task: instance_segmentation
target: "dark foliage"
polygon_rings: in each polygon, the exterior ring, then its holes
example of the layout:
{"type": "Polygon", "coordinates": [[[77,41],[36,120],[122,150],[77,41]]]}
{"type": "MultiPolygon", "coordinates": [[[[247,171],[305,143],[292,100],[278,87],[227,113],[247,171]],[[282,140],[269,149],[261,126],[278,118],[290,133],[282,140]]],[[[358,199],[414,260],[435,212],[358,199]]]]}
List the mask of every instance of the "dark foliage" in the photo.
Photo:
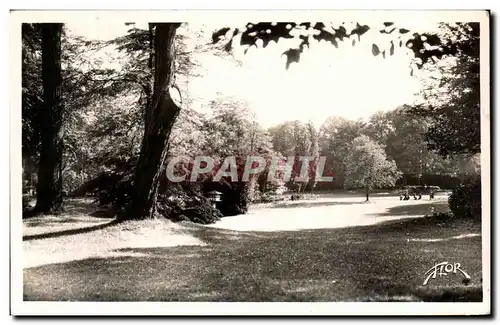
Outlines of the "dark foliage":
{"type": "Polygon", "coordinates": [[[396,186],[409,185],[421,185],[438,186],[443,189],[450,189],[454,188],[460,184],[460,178],[448,175],[424,174],[422,174],[422,177],[418,177],[418,176],[406,174],[396,182],[396,186]]]}
{"type": "Polygon", "coordinates": [[[184,221],[191,221],[196,223],[205,224],[214,223],[222,217],[222,213],[217,208],[213,207],[209,199],[202,195],[202,193],[188,184],[169,184],[165,192],[159,193],[156,204],[156,213],[161,216],[169,219],[175,222],[184,221]]]}
{"type": "MultiPolygon", "coordinates": [[[[358,23],[349,31],[346,22],[338,23],[283,22],[279,23],[260,22],[247,24],[244,30],[234,29],[227,27],[222,28],[214,32],[212,36],[213,43],[226,43],[224,48],[228,51],[232,50],[233,38],[241,33],[240,45],[251,47],[256,46],[260,41],[265,48],[270,42],[277,42],[281,39],[292,39],[296,38],[300,40],[298,46],[287,50],[282,54],[287,56],[286,69],[293,61],[298,63],[305,48],[310,46],[310,36],[317,41],[326,41],[337,47],[339,42],[346,40],[351,40],[353,47],[362,35],[375,26],[370,26],[358,23]]],[[[461,52],[466,53],[474,52],[479,46],[479,40],[471,44],[464,44],[460,42],[450,42],[447,38],[443,38],[439,35],[427,33],[414,33],[410,36],[405,35],[411,32],[403,26],[399,27],[392,22],[384,22],[379,31],[382,34],[394,34],[394,39],[390,41],[388,53],[376,44],[372,44],[372,54],[376,56],[380,55],[385,56],[394,54],[396,46],[408,48],[414,53],[416,67],[421,68],[428,62],[432,62],[445,56],[454,56],[461,52]]],[[[457,29],[461,28],[463,24],[459,23],[457,29]]],[[[477,23],[477,31],[479,26],[477,23]]]]}
{"type": "Polygon", "coordinates": [[[481,184],[480,177],[468,179],[461,184],[455,188],[450,196],[448,201],[450,209],[455,217],[472,218],[477,219],[481,219],[481,184]]]}
{"type": "Polygon", "coordinates": [[[220,42],[226,42],[224,49],[228,51],[232,50],[233,39],[236,35],[241,34],[241,40],[240,45],[257,46],[258,42],[262,42],[264,48],[271,42],[277,42],[281,39],[292,39],[297,37],[291,34],[292,31],[299,31],[304,34],[299,35],[300,43],[297,47],[288,49],[282,54],[287,56],[286,68],[293,62],[299,62],[300,56],[305,48],[310,46],[309,39],[305,34],[310,28],[320,32],[316,35],[311,36],[317,41],[324,40],[337,47],[339,42],[354,35],[358,35],[358,42],[360,36],[367,32],[370,28],[366,25],[357,24],[349,33],[343,24],[334,28],[330,28],[321,22],[317,23],[303,22],[299,23],[293,22],[282,22],[278,23],[260,22],[258,23],[247,23],[245,30],[241,31],[237,29],[232,30],[226,27],[214,32],[212,38],[214,44],[220,42]]]}
{"type": "Polygon", "coordinates": [[[454,54],[457,59],[456,65],[441,72],[444,76],[438,86],[447,96],[432,94],[434,88],[424,93],[430,103],[415,108],[414,113],[429,118],[432,123],[426,134],[429,150],[435,150],[444,157],[456,154],[462,154],[473,155],[480,152],[480,119],[481,115],[480,100],[479,23],[458,23],[454,25],[443,25],[442,27],[449,40],[444,48],[450,55],[454,54]]]}
{"type": "Polygon", "coordinates": [[[38,157],[40,139],[38,121],[38,116],[43,100],[41,57],[41,31],[40,24],[22,24],[22,61],[23,65],[22,72],[22,148],[23,158],[32,160],[30,165],[34,165],[38,157]]]}
{"type": "Polygon", "coordinates": [[[206,182],[203,187],[204,187],[204,191],[210,191],[215,190],[222,193],[221,202],[217,202],[217,207],[224,216],[232,216],[240,214],[245,214],[248,210],[248,206],[249,200],[248,196],[249,188],[249,182],[226,182],[223,181],[219,182],[206,182]]]}

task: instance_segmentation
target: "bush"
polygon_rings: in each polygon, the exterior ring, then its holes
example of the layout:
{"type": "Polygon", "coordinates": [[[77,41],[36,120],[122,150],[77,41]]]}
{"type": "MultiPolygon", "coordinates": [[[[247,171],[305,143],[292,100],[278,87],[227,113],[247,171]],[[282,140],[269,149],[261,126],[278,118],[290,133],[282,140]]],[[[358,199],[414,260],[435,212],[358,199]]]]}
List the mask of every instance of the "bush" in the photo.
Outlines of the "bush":
{"type": "Polygon", "coordinates": [[[481,219],[481,182],[479,177],[474,178],[468,179],[455,188],[450,196],[448,201],[449,205],[451,211],[455,217],[472,218],[481,219]]]}
{"type": "Polygon", "coordinates": [[[218,190],[223,193],[221,200],[223,200],[217,204],[217,207],[224,216],[233,216],[247,213],[249,200],[248,199],[248,192],[249,186],[248,182],[235,182],[228,185],[222,185],[218,190]]]}
{"type": "Polygon", "coordinates": [[[169,219],[175,222],[184,221],[191,221],[196,223],[207,224],[213,223],[219,220],[222,216],[221,212],[217,209],[213,207],[210,201],[200,193],[198,193],[180,185],[172,184],[166,192],[159,194],[156,205],[156,211],[158,215],[169,219]]]}
{"type": "Polygon", "coordinates": [[[262,193],[258,202],[256,203],[270,203],[274,202],[283,201],[284,199],[284,197],[272,193],[266,192],[267,193],[262,193]]]}

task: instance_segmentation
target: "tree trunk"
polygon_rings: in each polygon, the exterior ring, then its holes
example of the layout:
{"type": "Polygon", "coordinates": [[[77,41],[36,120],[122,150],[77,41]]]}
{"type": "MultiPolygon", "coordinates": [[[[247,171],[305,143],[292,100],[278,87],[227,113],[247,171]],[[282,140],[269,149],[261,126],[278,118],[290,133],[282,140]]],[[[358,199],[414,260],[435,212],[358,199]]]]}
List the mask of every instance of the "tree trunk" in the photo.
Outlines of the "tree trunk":
{"type": "Polygon", "coordinates": [[[37,195],[37,201],[34,212],[47,214],[60,212],[62,208],[62,142],[61,131],[63,108],[61,101],[61,88],[62,84],[61,67],[61,37],[63,24],[55,23],[42,24],[42,68],[43,90],[43,111],[40,115],[40,122],[41,148],[38,172],[37,195]]]}
{"type": "Polygon", "coordinates": [[[369,200],[369,188],[366,188],[366,202],[370,201],[369,200]]]}
{"type": "Polygon", "coordinates": [[[120,215],[119,219],[141,219],[152,218],[157,196],[159,180],[162,173],[167,152],[167,146],[173,125],[180,111],[180,107],[171,99],[169,90],[174,80],[174,59],[175,55],[174,42],[176,30],[181,24],[175,23],[158,23],[156,27],[154,42],[155,62],[154,89],[150,108],[146,115],[147,117],[140,155],[136,168],[134,178],[134,189],[131,202],[124,214],[120,215]]]}

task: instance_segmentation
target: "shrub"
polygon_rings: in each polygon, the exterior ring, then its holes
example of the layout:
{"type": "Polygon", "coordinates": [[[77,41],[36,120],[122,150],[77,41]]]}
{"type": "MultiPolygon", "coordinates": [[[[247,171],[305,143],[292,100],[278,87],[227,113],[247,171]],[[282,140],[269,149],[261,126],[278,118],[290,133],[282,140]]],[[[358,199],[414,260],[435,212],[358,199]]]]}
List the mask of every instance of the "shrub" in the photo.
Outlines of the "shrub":
{"type": "Polygon", "coordinates": [[[211,202],[205,197],[201,193],[197,193],[179,185],[173,184],[168,190],[163,193],[159,194],[156,205],[156,211],[158,215],[169,219],[175,222],[184,221],[191,221],[196,223],[207,224],[213,223],[220,219],[222,215],[220,211],[212,206],[211,202]]]}
{"type": "Polygon", "coordinates": [[[463,181],[460,185],[455,188],[449,198],[448,202],[450,209],[455,217],[474,218],[481,219],[481,182],[479,177],[475,177],[463,181]]]}
{"type": "Polygon", "coordinates": [[[217,204],[217,207],[224,216],[233,216],[247,213],[248,209],[248,192],[249,186],[248,182],[235,182],[220,186],[218,190],[223,193],[221,200],[223,200],[217,204]]]}
{"type": "Polygon", "coordinates": [[[284,197],[268,192],[264,193],[262,193],[258,202],[259,203],[270,203],[274,202],[283,201],[284,199],[284,197]]]}

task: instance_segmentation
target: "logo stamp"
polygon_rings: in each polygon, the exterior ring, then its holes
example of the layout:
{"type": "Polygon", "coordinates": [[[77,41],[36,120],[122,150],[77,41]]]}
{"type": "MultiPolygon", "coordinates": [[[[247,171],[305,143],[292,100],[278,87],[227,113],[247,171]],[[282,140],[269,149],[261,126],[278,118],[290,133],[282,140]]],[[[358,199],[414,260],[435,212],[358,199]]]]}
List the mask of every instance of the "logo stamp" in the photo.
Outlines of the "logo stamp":
{"type": "Polygon", "coordinates": [[[470,275],[465,272],[465,271],[461,269],[461,263],[450,263],[446,261],[444,262],[438,263],[433,266],[423,275],[426,276],[423,286],[427,285],[430,279],[435,279],[438,277],[446,276],[451,273],[456,274],[459,272],[467,279],[469,280],[471,279],[470,275]]]}

